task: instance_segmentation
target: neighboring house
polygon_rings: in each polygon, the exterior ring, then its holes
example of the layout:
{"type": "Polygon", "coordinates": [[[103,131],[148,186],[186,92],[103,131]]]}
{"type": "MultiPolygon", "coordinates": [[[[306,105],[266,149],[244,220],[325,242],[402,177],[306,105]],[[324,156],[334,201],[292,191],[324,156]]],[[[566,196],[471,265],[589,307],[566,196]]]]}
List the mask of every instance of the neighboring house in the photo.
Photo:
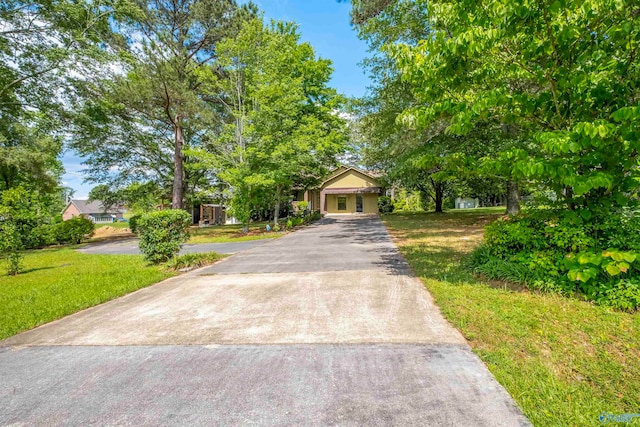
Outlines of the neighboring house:
{"type": "Polygon", "coordinates": [[[322,182],[318,188],[302,192],[298,191],[295,196],[297,202],[308,201],[310,210],[319,211],[324,214],[352,214],[356,213],[373,214],[378,212],[377,198],[384,193],[383,188],[377,180],[377,176],[369,172],[363,171],[353,167],[342,166],[335,170],[322,182]]]}
{"type": "Polygon", "coordinates": [[[480,207],[479,199],[467,198],[456,198],[455,201],[455,208],[458,209],[475,208],[480,207]]]}
{"type": "Polygon", "coordinates": [[[72,199],[62,213],[63,220],[68,220],[74,217],[82,217],[90,220],[95,223],[108,223],[115,222],[123,218],[123,209],[116,207],[104,208],[102,201],[92,201],[76,199],[72,199]]]}
{"type": "Polygon", "coordinates": [[[193,223],[201,226],[212,225],[233,224],[237,224],[238,222],[235,218],[227,215],[225,206],[218,204],[200,204],[194,206],[193,213],[193,223]]]}

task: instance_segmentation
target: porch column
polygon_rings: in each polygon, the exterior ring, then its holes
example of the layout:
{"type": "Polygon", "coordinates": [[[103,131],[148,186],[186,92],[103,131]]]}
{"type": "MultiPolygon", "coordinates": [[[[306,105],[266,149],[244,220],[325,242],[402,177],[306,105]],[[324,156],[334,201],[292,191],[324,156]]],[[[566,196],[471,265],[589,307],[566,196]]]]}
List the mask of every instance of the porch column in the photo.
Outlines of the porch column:
{"type": "Polygon", "coordinates": [[[326,214],[327,213],[326,204],[326,195],[325,190],[322,190],[320,193],[320,210],[322,214],[326,214]]]}

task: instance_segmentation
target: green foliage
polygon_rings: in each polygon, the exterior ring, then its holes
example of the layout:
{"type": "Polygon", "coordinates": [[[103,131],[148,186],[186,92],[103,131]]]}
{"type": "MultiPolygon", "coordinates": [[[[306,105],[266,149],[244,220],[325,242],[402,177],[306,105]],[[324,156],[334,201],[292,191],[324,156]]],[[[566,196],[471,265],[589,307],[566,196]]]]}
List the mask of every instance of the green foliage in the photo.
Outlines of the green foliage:
{"type": "Polygon", "coordinates": [[[52,217],[50,213],[51,200],[42,197],[41,193],[26,188],[21,185],[9,189],[2,192],[0,196],[0,211],[3,217],[11,222],[15,228],[21,240],[24,249],[41,248],[48,245],[59,243],[58,239],[56,222],[59,218],[52,217]]]}
{"type": "Polygon", "coordinates": [[[391,198],[387,196],[380,196],[382,197],[378,197],[377,201],[378,207],[379,212],[385,214],[392,213],[394,210],[394,204],[391,198]]]}
{"type": "Polygon", "coordinates": [[[297,208],[299,212],[305,212],[308,210],[309,204],[307,201],[301,201],[297,203],[297,208]]]}
{"type": "Polygon", "coordinates": [[[6,263],[7,275],[16,275],[20,273],[22,269],[23,253],[22,255],[23,246],[21,237],[16,226],[9,219],[0,220],[0,252],[6,263]]]}
{"type": "Polygon", "coordinates": [[[197,268],[212,264],[224,257],[224,256],[214,252],[207,252],[205,253],[191,253],[175,256],[169,260],[166,267],[170,270],[176,271],[189,268],[197,268]]]}
{"type": "Polygon", "coordinates": [[[640,80],[639,60],[635,52],[638,46],[640,30],[632,1],[612,0],[513,3],[500,0],[480,3],[470,0],[457,2],[416,0],[414,4],[429,10],[424,22],[429,34],[417,43],[389,45],[387,50],[396,60],[404,81],[411,89],[417,101],[403,111],[402,120],[405,125],[428,130],[442,127],[450,134],[469,134],[489,120],[496,120],[505,130],[529,141],[529,147],[515,146],[504,152],[496,166],[510,170],[514,176],[543,183],[554,193],[562,206],[579,206],[592,210],[601,207],[623,207],[631,203],[639,171],[635,158],[638,148],[638,108],[636,102],[640,80]]]}
{"type": "Polygon", "coordinates": [[[27,242],[24,247],[28,249],[37,248],[42,248],[51,245],[61,243],[58,239],[58,230],[61,223],[55,223],[51,224],[40,224],[31,229],[31,230],[27,237],[27,242]]]}
{"type": "Polygon", "coordinates": [[[133,215],[133,216],[129,218],[128,222],[130,231],[134,234],[137,234],[138,224],[139,218],[140,220],[141,215],[133,215]]]}
{"type": "Polygon", "coordinates": [[[90,236],[93,232],[95,228],[95,224],[90,220],[80,217],[76,217],[62,222],[55,225],[53,231],[57,243],[67,243],[78,244],[82,242],[82,240],[90,236]]]}
{"type": "Polygon", "coordinates": [[[185,210],[167,210],[152,212],[141,215],[137,223],[137,229],[140,240],[139,246],[147,261],[156,264],[167,261],[173,257],[179,252],[181,245],[187,241],[189,237],[188,227],[190,226],[192,218],[185,210]]]}
{"type": "Polygon", "coordinates": [[[590,299],[598,303],[628,310],[637,308],[638,299],[632,294],[640,278],[640,266],[637,261],[640,248],[637,235],[640,231],[638,215],[629,211],[619,212],[612,216],[584,218],[586,210],[573,211],[555,210],[533,210],[516,216],[500,218],[486,228],[484,245],[475,250],[472,260],[475,270],[493,278],[504,279],[522,283],[534,288],[558,291],[562,293],[580,292],[590,299]]]}
{"type": "Polygon", "coordinates": [[[344,151],[346,136],[345,121],[334,112],[341,109],[343,98],[327,85],[332,71],[330,61],[317,57],[309,43],[300,43],[300,36],[294,24],[289,22],[275,22],[265,25],[261,19],[253,19],[243,24],[237,37],[227,38],[218,44],[218,63],[212,68],[198,71],[199,82],[212,98],[226,98],[231,115],[228,125],[223,127],[220,135],[210,150],[202,150],[197,154],[213,169],[220,170],[219,177],[229,184],[230,210],[234,217],[246,224],[254,212],[267,208],[277,211],[294,186],[308,188],[318,183],[335,164],[337,155],[344,151]],[[225,69],[226,79],[220,79],[219,68],[225,69]]]}
{"type": "Polygon", "coordinates": [[[416,212],[424,210],[424,206],[422,198],[419,192],[410,192],[405,189],[402,189],[395,194],[393,201],[394,211],[399,211],[416,212]]]}

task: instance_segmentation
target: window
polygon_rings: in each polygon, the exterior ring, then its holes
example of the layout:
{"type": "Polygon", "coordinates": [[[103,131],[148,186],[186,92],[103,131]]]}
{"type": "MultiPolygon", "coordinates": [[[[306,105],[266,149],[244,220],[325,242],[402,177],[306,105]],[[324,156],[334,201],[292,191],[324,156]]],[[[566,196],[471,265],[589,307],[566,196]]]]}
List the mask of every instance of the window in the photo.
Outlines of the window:
{"type": "Polygon", "coordinates": [[[338,196],[337,200],[338,202],[338,210],[341,211],[346,211],[347,209],[347,200],[346,196],[338,196]]]}

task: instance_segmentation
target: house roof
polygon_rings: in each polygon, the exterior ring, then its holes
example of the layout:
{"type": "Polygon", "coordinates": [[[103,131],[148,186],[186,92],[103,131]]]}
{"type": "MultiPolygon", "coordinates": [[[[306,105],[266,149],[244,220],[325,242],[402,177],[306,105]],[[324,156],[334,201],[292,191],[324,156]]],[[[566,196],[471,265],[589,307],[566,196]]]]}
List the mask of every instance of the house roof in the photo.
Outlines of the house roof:
{"type": "Polygon", "coordinates": [[[333,179],[350,171],[354,171],[366,176],[370,178],[375,181],[381,176],[380,174],[368,171],[365,171],[355,167],[342,165],[333,171],[332,171],[328,177],[320,184],[320,187],[324,186],[327,182],[333,179]]]}
{"type": "Polygon", "coordinates": [[[80,214],[103,213],[110,214],[123,213],[122,209],[115,207],[111,207],[105,208],[102,201],[95,200],[93,201],[77,199],[73,199],[69,202],[77,208],[80,214]]]}

